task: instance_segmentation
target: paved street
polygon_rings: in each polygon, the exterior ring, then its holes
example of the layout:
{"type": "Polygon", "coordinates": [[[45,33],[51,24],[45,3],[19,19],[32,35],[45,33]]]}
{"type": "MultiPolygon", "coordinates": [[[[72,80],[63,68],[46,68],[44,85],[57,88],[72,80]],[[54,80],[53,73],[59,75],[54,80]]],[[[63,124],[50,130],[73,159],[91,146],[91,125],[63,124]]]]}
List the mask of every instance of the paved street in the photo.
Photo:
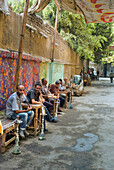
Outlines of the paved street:
{"type": "Polygon", "coordinates": [[[49,131],[46,135],[46,140],[42,141],[39,141],[37,136],[36,138],[30,137],[26,140],[21,142],[21,154],[16,156],[12,154],[12,148],[8,150],[4,155],[0,155],[0,170],[18,169],[25,170],[114,170],[114,82],[112,85],[109,79],[104,79],[102,78],[98,81],[93,81],[91,87],[86,87],[83,96],[79,97],[73,97],[73,109],[63,109],[64,113],[62,116],[59,116],[59,122],[55,124],[53,123],[48,123],[48,129],[49,131]]]}

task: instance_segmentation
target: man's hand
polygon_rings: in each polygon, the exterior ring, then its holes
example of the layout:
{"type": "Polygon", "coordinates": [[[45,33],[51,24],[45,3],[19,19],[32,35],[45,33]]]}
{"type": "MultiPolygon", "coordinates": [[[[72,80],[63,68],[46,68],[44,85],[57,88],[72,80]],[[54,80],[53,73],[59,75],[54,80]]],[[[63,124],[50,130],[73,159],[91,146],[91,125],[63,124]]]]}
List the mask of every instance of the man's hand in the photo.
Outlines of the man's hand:
{"type": "Polygon", "coordinates": [[[24,105],[24,103],[21,103],[22,108],[24,105]]]}
{"type": "Polygon", "coordinates": [[[31,108],[33,107],[28,107],[27,110],[27,112],[33,109],[31,108]]]}
{"type": "Polygon", "coordinates": [[[43,103],[42,102],[38,102],[39,105],[40,103],[43,107],[43,103]]]}
{"type": "Polygon", "coordinates": [[[41,103],[44,103],[45,101],[45,99],[43,97],[41,100],[41,103]]]}

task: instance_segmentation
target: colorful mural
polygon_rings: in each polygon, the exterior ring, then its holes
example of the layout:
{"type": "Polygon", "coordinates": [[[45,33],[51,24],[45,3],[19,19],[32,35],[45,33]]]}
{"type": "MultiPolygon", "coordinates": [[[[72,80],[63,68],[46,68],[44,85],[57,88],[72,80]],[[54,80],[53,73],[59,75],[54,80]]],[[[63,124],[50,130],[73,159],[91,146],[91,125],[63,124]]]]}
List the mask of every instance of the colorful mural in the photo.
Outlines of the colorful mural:
{"type": "Polygon", "coordinates": [[[89,23],[99,23],[114,22],[114,1],[112,0],[108,1],[110,0],[76,0],[76,2],[83,12],[85,16],[86,22],[89,23]]]}
{"type": "MultiPolygon", "coordinates": [[[[15,79],[16,63],[18,54],[17,53],[13,53],[6,51],[0,51],[0,110],[3,110],[5,107],[6,102],[8,98],[13,92],[14,85],[15,79]]],[[[20,78],[19,82],[25,86],[25,92],[26,92],[33,87],[34,83],[38,81],[39,80],[40,68],[40,63],[41,61],[37,58],[35,58],[31,56],[23,55],[22,60],[22,62],[20,74],[20,78]]]]}
{"type": "MultiPolygon", "coordinates": [[[[20,77],[19,82],[25,86],[25,93],[32,88],[36,81],[37,82],[39,79],[46,78],[49,84],[49,82],[55,83],[55,81],[61,78],[62,80],[63,78],[64,68],[64,64],[57,63],[53,63],[53,65],[52,64],[52,63],[41,62],[38,58],[35,58],[31,56],[25,55],[22,56],[22,61],[20,73],[20,77]],[[51,67],[53,66],[53,68],[51,67]]],[[[7,51],[0,51],[0,111],[4,109],[5,109],[6,102],[9,97],[14,91],[13,91],[15,79],[16,66],[17,58],[18,54],[7,51]]]]}

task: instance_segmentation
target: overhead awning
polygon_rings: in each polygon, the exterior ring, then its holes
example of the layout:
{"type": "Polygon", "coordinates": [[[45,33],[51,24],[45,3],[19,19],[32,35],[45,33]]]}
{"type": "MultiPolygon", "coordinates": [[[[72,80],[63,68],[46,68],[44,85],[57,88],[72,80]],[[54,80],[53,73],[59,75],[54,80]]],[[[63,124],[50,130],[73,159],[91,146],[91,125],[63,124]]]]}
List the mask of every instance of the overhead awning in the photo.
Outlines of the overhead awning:
{"type": "MultiPolygon", "coordinates": [[[[83,13],[84,17],[85,17],[86,23],[99,23],[114,22],[114,0],[55,0],[59,3],[60,7],[64,9],[65,10],[75,13],[83,13]]],[[[39,12],[43,9],[49,4],[51,0],[36,0],[36,3],[29,9],[29,13],[32,13],[39,12]]]]}
{"type": "MultiPolygon", "coordinates": [[[[84,16],[87,24],[88,23],[101,23],[114,22],[114,0],[54,0],[59,4],[60,8],[61,8],[70,12],[72,12],[78,14],[82,13],[84,16]]],[[[43,10],[51,1],[52,0],[36,0],[36,1],[33,6],[29,9],[28,13],[32,14],[33,13],[37,13],[43,10]]],[[[0,0],[0,11],[2,11],[6,15],[10,14],[8,12],[8,7],[7,2],[6,0],[2,0],[1,2],[0,0]]]]}
{"type": "Polygon", "coordinates": [[[87,23],[99,23],[114,22],[114,0],[76,0],[76,1],[78,5],[81,9],[82,10],[85,17],[87,23]]]}
{"type": "MultiPolygon", "coordinates": [[[[76,7],[76,3],[75,0],[56,0],[60,7],[61,8],[67,11],[75,13],[81,13],[80,9],[79,9],[77,5],[76,7]]],[[[35,4],[30,8],[28,12],[31,14],[35,12],[37,13],[44,9],[51,1],[52,0],[36,0],[35,4]]]]}
{"type": "Polygon", "coordinates": [[[0,0],[0,11],[2,11],[6,16],[10,14],[9,13],[8,7],[7,0],[0,0]]]}

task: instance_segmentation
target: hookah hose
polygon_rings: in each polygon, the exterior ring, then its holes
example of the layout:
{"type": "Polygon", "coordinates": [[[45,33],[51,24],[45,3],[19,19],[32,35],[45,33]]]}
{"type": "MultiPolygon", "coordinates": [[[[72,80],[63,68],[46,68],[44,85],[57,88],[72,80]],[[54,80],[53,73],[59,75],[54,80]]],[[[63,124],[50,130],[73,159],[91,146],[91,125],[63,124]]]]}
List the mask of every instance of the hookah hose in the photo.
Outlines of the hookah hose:
{"type": "Polygon", "coordinates": [[[72,102],[72,89],[71,91],[71,104],[72,102]]]}
{"type": "Polygon", "coordinates": [[[44,106],[42,106],[42,128],[44,131],[45,125],[44,125],[45,123],[44,122],[45,122],[45,109],[44,106]],[[44,123],[44,124],[43,123],[44,123]]]}

